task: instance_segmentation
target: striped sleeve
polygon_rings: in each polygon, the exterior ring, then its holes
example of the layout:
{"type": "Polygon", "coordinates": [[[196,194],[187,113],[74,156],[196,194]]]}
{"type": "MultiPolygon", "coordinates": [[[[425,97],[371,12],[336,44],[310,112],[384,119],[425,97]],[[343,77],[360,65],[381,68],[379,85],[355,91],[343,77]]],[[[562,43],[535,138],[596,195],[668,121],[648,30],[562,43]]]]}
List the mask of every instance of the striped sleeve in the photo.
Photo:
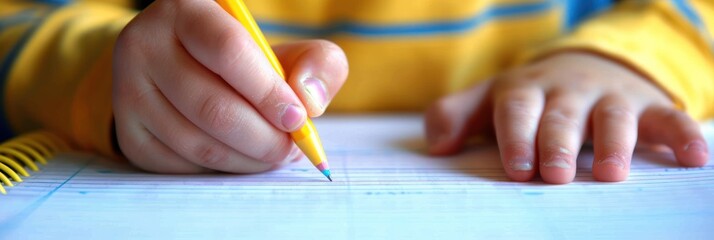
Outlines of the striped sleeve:
{"type": "Polygon", "coordinates": [[[115,156],[111,142],[112,113],[111,108],[111,56],[114,42],[118,34],[135,13],[118,6],[82,1],[18,1],[0,0],[0,100],[0,133],[4,139],[36,129],[50,130],[71,140],[73,144],[82,149],[100,153],[109,156],[115,156]]]}
{"type": "Polygon", "coordinates": [[[653,0],[651,1],[624,1],[612,9],[589,20],[577,27],[573,33],[546,46],[525,53],[521,62],[554,52],[572,49],[592,51],[625,63],[650,78],[670,95],[676,105],[698,120],[714,118],[714,44],[712,34],[714,30],[714,1],[706,0],[653,0]]]}
{"type": "MultiPolygon", "coordinates": [[[[8,77],[15,61],[23,48],[44,19],[55,10],[55,6],[49,5],[34,5],[22,3],[6,1],[2,1],[2,6],[6,6],[0,9],[0,99],[5,99],[6,88],[8,77]]],[[[6,109],[5,104],[0,104],[0,140],[4,140],[14,136],[14,132],[10,126],[6,114],[6,109]]]]}

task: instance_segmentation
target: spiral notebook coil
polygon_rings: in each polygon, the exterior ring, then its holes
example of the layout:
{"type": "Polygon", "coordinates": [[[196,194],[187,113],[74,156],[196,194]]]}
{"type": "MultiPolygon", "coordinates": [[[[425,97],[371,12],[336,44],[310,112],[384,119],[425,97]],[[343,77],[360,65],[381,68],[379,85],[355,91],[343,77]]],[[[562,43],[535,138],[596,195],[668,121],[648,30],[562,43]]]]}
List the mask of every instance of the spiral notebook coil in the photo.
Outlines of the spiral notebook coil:
{"type": "Polygon", "coordinates": [[[20,183],[23,179],[31,176],[30,172],[36,172],[40,170],[39,166],[44,165],[58,153],[70,150],[66,142],[56,135],[46,131],[36,131],[19,136],[4,142],[0,146],[0,193],[7,194],[5,187],[14,187],[13,182],[20,183]]]}

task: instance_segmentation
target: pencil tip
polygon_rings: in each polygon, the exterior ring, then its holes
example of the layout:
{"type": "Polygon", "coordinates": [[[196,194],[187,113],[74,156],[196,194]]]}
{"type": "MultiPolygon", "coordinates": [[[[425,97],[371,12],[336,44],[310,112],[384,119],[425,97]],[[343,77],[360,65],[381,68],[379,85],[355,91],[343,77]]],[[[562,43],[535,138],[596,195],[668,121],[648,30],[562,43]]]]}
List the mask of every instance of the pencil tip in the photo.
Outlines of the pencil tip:
{"type": "Polygon", "coordinates": [[[331,171],[329,169],[325,169],[321,171],[324,176],[328,178],[332,183],[333,180],[331,178],[331,171]]]}

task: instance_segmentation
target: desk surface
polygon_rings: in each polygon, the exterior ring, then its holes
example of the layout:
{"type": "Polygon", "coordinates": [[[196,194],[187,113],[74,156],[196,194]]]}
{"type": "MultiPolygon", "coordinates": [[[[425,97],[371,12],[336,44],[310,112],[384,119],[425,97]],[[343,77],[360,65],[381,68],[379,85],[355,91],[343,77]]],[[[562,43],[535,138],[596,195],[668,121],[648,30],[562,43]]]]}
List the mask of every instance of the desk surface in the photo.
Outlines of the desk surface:
{"type": "MultiPolygon", "coordinates": [[[[8,195],[0,197],[0,239],[31,239],[52,237],[116,239],[137,238],[191,238],[340,239],[462,239],[499,237],[504,238],[627,238],[650,239],[654,238],[703,239],[714,235],[714,162],[700,168],[678,167],[670,153],[637,152],[629,179],[620,183],[601,183],[593,181],[590,169],[592,151],[587,149],[580,154],[575,182],[565,185],[548,185],[541,182],[517,183],[508,181],[501,167],[496,146],[474,147],[461,154],[446,158],[434,158],[423,154],[422,125],[419,116],[332,116],[315,120],[332,165],[335,182],[327,182],[306,160],[268,173],[252,175],[213,174],[209,175],[160,175],[144,173],[122,164],[112,163],[96,157],[76,154],[59,156],[25,182],[8,189],[8,195]]],[[[713,150],[714,129],[706,124],[704,129],[713,150]]]]}

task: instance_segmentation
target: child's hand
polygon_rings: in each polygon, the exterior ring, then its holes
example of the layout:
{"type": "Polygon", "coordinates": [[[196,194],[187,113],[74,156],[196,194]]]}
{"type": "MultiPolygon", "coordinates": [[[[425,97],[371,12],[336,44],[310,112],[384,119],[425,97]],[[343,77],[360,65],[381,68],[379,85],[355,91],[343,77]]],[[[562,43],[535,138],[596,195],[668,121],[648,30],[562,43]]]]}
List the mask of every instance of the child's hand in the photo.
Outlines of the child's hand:
{"type": "Polygon", "coordinates": [[[287,133],[300,128],[308,115],[312,117],[321,115],[332,98],[344,83],[348,71],[346,58],[340,47],[325,41],[305,41],[275,47],[275,51],[285,70],[288,82],[278,76],[243,26],[213,1],[164,0],[155,2],[135,18],[122,32],[116,45],[114,63],[113,103],[117,136],[123,154],[138,167],[152,171],[170,173],[189,173],[215,170],[240,173],[265,171],[276,165],[301,157],[301,153],[287,133]]]}
{"type": "Polygon", "coordinates": [[[443,98],[430,108],[426,115],[427,138],[430,144],[430,151],[435,154],[448,154],[457,152],[469,135],[486,133],[494,129],[506,173],[512,179],[518,181],[529,181],[538,170],[544,181],[551,183],[567,183],[573,180],[576,171],[575,159],[585,139],[592,139],[595,153],[592,170],[595,179],[602,181],[624,181],[629,173],[630,161],[638,138],[643,142],[666,145],[673,150],[679,164],[685,166],[703,166],[708,158],[707,146],[696,122],[686,114],[673,108],[673,104],[666,94],[649,80],[614,61],[587,53],[572,52],[556,54],[530,65],[512,71],[466,91],[443,98]]]}

